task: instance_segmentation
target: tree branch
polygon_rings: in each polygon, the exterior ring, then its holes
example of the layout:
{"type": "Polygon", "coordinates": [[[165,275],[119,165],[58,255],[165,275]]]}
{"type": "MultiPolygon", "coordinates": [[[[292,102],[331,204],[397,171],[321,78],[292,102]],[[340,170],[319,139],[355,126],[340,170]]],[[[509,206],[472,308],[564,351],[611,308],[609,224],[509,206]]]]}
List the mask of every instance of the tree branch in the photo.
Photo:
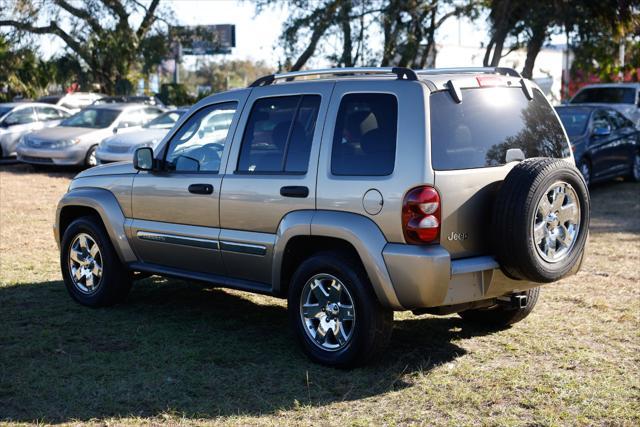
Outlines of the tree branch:
{"type": "Polygon", "coordinates": [[[138,40],[141,40],[146,34],[155,21],[155,12],[159,4],[159,0],[153,0],[150,5],[146,11],[145,15],[136,33],[138,40]]]}
{"type": "Polygon", "coordinates": [[[78,8],[72,5],[65,0],[54,0],[55,3],[68,12],[72,15],[81,19],[85,21],[91,28],[95,33],[99,34],[103,33],[103,29],[100,24],[87,10],[78,8]]]}

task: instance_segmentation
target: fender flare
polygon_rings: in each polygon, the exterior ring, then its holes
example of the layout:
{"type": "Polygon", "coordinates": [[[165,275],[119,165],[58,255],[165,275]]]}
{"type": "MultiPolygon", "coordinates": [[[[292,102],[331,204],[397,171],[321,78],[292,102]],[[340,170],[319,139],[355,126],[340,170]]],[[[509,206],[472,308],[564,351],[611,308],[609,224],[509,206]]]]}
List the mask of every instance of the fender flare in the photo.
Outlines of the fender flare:
{"type": "Polygon", "coordinates": [[[59,247],[61,243],[60,223],[62,211],[68,207],[83,207],[92,209],[97,212],[104,224],[108,234],[121,262],[126,263],[136,262],[137,258],[130,244],[125,231],[125,223],[126,219],[116,198],[110,191],[100,188],[84,188],[74,189],[65,194],[59,202],[56,211],[56,218],[54,226],[54,236],[59,247]]]}
{"type": "Polygon", "coordinates": [[[404,310],[397,297],[382,254],[388,242],[376,224],[368,218],[358,214],[338,211],[317,211],[307,210],[292,212],[285,216],[279,225],[274,246],[272,277],[273,288],[276,293],[281,291],[281,271],[283,263],[284,252],[288,242],[294,237],[303,236],[314,236],[335,238],[346,241],[354,247],[360,258],[371,282],[375,293],[381,304],[395,310],[404,310]]]}

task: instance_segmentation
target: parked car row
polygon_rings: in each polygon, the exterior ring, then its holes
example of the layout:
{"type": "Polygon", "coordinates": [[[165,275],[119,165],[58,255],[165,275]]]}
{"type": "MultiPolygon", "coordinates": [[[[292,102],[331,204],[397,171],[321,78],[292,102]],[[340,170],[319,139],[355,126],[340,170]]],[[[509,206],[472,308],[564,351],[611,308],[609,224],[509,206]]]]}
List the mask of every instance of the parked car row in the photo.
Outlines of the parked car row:
{"type": "MultiPolygon", "coordinates": [[[[102,163],[131,160],[135,149],[146,146],[155,149],[172,127],[189,109],[183,108],[165,111],[162,102],[153,96],[107,96],[88,93],[74,93],[69,95],[44,97],[35,103],[16,103],[0,104],[0,157],[17,155],[20,161],[37,165],[76,165],[89,167],[102,163]]],[[[640,84],[601,84],[585,86],[572,99],[568,105],[558,106],[556,110],[570,139],[576,163],[588,184],[625,175],[640,181],[640,84]]],[[[222,112],[211,116],[205,127],[207,132],[212,131],[224,132],[230,125],[232,115],[222,112]]]]}

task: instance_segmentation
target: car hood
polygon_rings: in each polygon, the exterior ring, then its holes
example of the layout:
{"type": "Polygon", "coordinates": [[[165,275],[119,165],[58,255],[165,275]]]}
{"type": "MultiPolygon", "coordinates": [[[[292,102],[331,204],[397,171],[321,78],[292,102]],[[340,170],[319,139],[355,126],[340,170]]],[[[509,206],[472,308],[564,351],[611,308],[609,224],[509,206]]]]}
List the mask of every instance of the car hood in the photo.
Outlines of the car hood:
{"type": "Polygon", "coordinates": [[[103,144],[111,146],[131,146],[148,143],[157,143],[168,133],[169,129],[143,129],[145,130],[136,131],[113,136],[104,140],[103,144]]]}
{"type": "Polygon", "coordinates": [[[97,176],[112,175],[119,175],[134,174],[138,172],[133,166],[132,162],[117,162],[108,164],[96,166],[85,170],[79,173],[74,179],[81,178],[97,176]]]}
{"type": "Polygon", "coordinates": [[[83,139],[91,138],[94,134],[99,135],[109,131],[106,129],[95,129],[75,127],[62,127],[58,126],[39,130],[28,135],[29,139],[36,139],[45,142],[53,142],[68,139],[80,138],[83,139]]]}

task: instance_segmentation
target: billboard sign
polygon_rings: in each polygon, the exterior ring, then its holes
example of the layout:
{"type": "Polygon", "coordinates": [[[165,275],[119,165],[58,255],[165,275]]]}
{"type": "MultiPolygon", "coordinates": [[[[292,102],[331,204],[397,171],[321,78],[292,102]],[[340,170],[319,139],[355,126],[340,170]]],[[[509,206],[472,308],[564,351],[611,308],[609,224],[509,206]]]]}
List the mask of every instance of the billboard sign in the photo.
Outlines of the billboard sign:
{"type": "Polygon", "coordinates": [[[182,55],[202,55],[225,54],[231,53],[231,48],[236,47],[235,32],[235,25],[229,24],[221,25],[174,26],[170,27],[170,37],[172,41],[180,46],[182,55]]]}

